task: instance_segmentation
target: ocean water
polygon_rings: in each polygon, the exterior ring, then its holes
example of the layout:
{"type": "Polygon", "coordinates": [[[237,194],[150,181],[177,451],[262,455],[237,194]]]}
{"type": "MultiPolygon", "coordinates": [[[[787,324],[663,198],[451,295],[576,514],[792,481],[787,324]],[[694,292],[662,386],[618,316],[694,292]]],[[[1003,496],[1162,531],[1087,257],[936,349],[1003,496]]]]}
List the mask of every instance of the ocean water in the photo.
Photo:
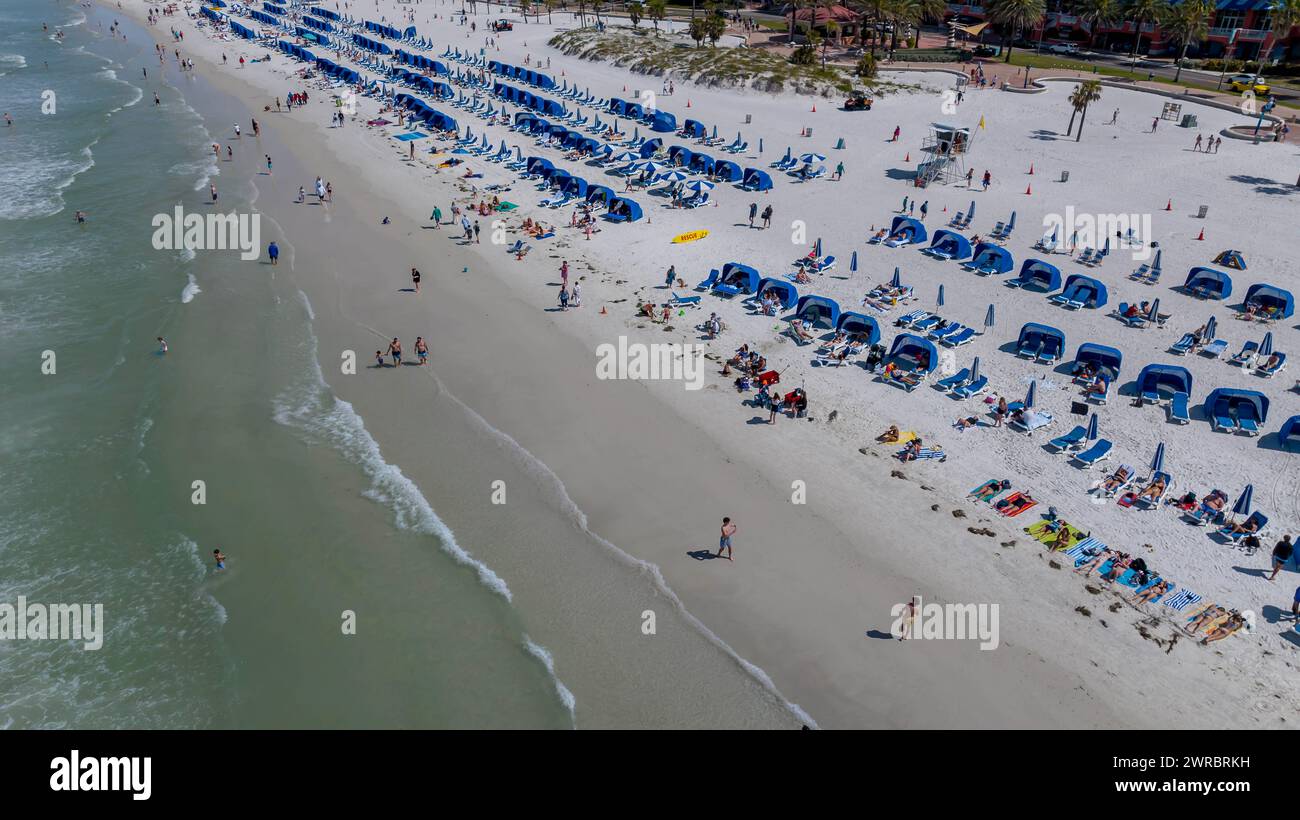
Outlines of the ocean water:
{"type": "Polygon", "coordinates": [[[330,393],[317,368],[309,303],[278,294],[265,267],[240,261],[234,252],[155,250],[150,219],[177,206],[205,210],[209,184],[218,185],[222,210],[251,211],[255,188],[212,158],[212,136],[186,100],[186,75],[159,63],[145,31],[121,18],[125,38],[109,34],[112,13],[67,2],[12,0],[0,6],[0,108],[15,119],[0,143],[0,437],[0,602],[102,603],[106,625],[103,649],[88,652],[69,641],[0,641],[0,727],[497,726],[571,728],[576,705],[547,649],[529,639],[504,583],[447,528],[419,489],[383,458],[360,417],[330,393]],[[228,570],[216,572],[210,555],[218,547],[230,556],[228,570]],[[166,357],[156,352],[159,334],[172,346],[166,357]],[[350,614],[356,617],[356,635],[344,634],[350,614]],[[399,581],[418,596],[391,593],[399,581]]]}

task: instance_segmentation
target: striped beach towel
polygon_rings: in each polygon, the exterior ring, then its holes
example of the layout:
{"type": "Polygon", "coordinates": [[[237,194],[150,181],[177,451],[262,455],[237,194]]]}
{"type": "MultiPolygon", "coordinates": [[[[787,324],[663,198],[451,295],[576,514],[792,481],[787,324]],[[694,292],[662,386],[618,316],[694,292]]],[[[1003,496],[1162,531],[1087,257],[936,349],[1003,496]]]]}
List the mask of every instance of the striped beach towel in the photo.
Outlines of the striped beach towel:
{"type": "Polygon", "coordinates": [[[1198,603],[1202,600],[1202,596],[1187,589],[1183,589],[1176,592],[1162,603],[1167,607],[1175,611],[1181,611],[1190,605],[1198,603]]]}

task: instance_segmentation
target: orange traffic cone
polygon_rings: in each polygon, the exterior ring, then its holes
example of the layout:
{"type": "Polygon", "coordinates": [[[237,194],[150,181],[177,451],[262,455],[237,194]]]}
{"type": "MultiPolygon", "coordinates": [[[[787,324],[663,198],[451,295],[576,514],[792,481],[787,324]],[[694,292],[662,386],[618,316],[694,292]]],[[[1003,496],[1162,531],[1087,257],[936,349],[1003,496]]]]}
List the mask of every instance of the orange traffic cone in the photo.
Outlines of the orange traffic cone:
{"type": "Polygon", "coordinates": [[[904,161],[906,162],[910,162],[910,152],[908,152],[906,156],[904,161]]]}
{"type": "Polygon", "coordinates": [[[1172,209],[1172,202],[1171,197],[1167,202],[1166,208],[1163,210],[1169,211],[1173,210],[1172,209]]]}
{"type": "Polygon", "coordinates": [[[1034,166],[1031,162],[1031,165],[1028,172],[1028,175],[1033,175],[1034,173],[1034,166]]]}
{"type": "Polygon", "coordinates": [[[1028,195],[1032,195],[1032,185],[1028,185],[1025,194],[1028,195]]]}
{"type": "Polygon", "coordinates": [[[600,315],[607,315],[607,311],[604,305],[601,309],[600,311],[600,315]]]}
{"type": "Polygon", "coordinates": [[[945,205],[942,210],[943,213],[946,213],[947,210],[945,205]]]}
{"type": "Polygon", "coordinates": [[[811,111],[813,113],[817,112],[816,111],[816,107],[815,102],[812,106],[811,111]]]}
{"type": "Polygon", "coordinates": [[[1198,241],[1203,241],[1205,237],[1204,236],[1204,231],[1202,228],[1197,238],[1198,241]]]}
{"type": "Polygon", "coordinates": [[[691,101],[688,99],[686,106],[687,108],[691,108],[691,101]]]}

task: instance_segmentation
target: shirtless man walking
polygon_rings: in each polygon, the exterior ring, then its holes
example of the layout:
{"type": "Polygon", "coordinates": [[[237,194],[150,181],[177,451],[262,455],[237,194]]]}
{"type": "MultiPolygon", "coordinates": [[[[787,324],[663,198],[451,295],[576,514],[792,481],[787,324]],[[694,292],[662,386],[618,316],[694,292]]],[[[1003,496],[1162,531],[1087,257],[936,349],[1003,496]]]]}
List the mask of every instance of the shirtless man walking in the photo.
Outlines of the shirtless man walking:
{"type": "Polygon", "coordinates": [[[392,357],[394,367],[399,367],[401,364],[402,349],[401,344],[398,338],[394,336],[388,348],[388,354],[392,357]]]}
{"type": "Polygon", "coordinates": [[[720,533],[719,548],[716,557],[722,557],[722,551],[726,548],[728,560],[733,560],[732,555],[732,538],[738,529],[737,525],[733,522],[730,517],[723,517],[720,533]]]}

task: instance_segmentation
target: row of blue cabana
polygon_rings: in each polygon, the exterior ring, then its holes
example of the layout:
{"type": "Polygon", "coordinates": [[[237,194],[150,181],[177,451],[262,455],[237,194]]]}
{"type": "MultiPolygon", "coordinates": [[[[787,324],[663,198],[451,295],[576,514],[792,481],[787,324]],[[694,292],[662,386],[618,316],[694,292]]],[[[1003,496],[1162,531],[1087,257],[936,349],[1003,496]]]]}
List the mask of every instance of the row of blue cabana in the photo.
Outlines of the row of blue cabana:
{"type": "Polygon", "coordinates": [[[295,32],[298,36],[310,41],[315,42],[323,46],[330,46],[331,42],[330,38],[324,34],[307,30],[301,27],[296,27],[295,32]]]}
{"type": "MultiPolygon", "coordinates": [[[[1192,295],[1213,300],[1223,300],[1229,297],[1233,290],[1233,281],[1228,273],[1213,268],[1198,266],[1190,270],[1184,283],[1184,289],[1192,295]]],[[[1295,299],[1290,291],[1268,284],[1258,283],[1249,287],[1244,303],[1248,304],[1255,303],[1278,310],[1279,318],[1287,318],[1294,314],[1295,299]]]]}
{"type": "Polygon", "coordinates": [[[391,78],[396,81],[408,83],[436,97],[443,99],[451,99],[455,97],[455,91],[449,84],[438,81],[430,77],[403,68],[393,68],[390,74],[391,78]]]}
{"type": "Polygon", "coordinates": [[[317,57],[311,52],[295,44],[281,39],[278,44],[281,51],[299,59],[311,62],[317,62],[317,57]]]}
{"type": "Polygon", "coordinates": [[[282,24],[279,18],[261,11],[255,10],[249,10],[248,15],[253,19],[266,24],[279,28],[282,24]]]}
{"type": "Polygon", "coordinates": [[[286,15],[288,12],[285,7],[269,2],[264,2],[263,7],[267,12],[282,16],[286,15]]]}
{"type": "Polygon", "coordinates": [[[229,26],[234,35],[248,39],[257,39],[258,35],[252,30],[233,20],[229,20],[229,26]]]}
{"type": "Polygon", "coordinates": [[[668,112],[648,109],[641,104],[616,98],[611,98],[607,105],[609,112],[615,115],[637,120],[646,124],[655,132],[670,133],[677,131],[677,121],[675,115],[668,112]]]}
{"type": "Polygon", "coordinates": [[[414,36],[417,29],[413,26],[408,27],[404,33],[391,25],[369,21],[365,21],[364,26],[365,30],[387,38],[400,40],[407,36],[414,36]]]}
{"type": "Polygon", "coordinates": [[[331,33],[335,31],[335,27],[331,23],[309,16],[303,16],[301,21],[306,27],[327,33],[331,33]]]}
{"type": "Polygon", "coordinates": [[[611,188],[601,185],[592,185],[585,180],[557,167],[549,160],[543,157],[533,156],[526,159],[526,172],[540,177],[570,196],[579,197],[592,204],[603,205],[607,208],[607,217],[615,221],[636,221],[642,218],[643,212],[640,205],[631,199],[617,195],[611,188]]]}
{"type": "Polygon", "coordinates": [[[495,82],[493,90],[494,94],[505,100],[550,116],[563,116],[567,115],[567,108],[557,101],[501,82],[495,82]]]}
{"type": "Polygon", "coordinates": [[[354,70],[347,67],[339,65],[328,59],[323,57],[317,57],[316,60],[317,67],[324,73],[329,76],[337,78],[347,83],[358,83],[361,79],[360,74],[354,70]]]}
{"type": "MultiPolygon", "coordinates": [[[[560,140],[564,149],[570,149],[593,154],[600,151],[603,144],[597,139],[578,131],[572,130],[559,123],[553,123],[527,112],[517,112],[515,116],[515,125],[521,125],[526,124],[531,134],[552,136],[560,140]]],[[[612,149],[606,149],[604,153],[612,153],[612,149]]]]}
{"type": "Polygon", "coordinates": [[[387,55],[392,53],[392,49],[386,44],[381,42],[357,33],[352,33],[352,41],[360,47],[374,52],[387,55]]]}
{"type": "Polygon", "coordinates": [[[427,123],[431,128],[441,131],[458,131],[458,125],[455,119],[433,108],[417,97],[403,92],[396,95],[394,99],[395,104],[411,111],[413,115],[427,123]]]}
{"type": "Polygon", "coordinates": [[[533,86],[544,89],[552,89],[556,85],[554,79],[549,75],[524,67],[517,67],[494,60],[488,62],[487,69],[497,75],[517,79],[533,86]]]}
{"type": "Polygon", "coordinates": [[[449,77],[451,73],[447,66],[441,62],[418,54],[412,54],[401,49],[395,50],[395,56],[401,64],[411,65],[421,69],[431,70],[436,74],[449,77]]]}
{"type": "Polygon", "coordinates": [[[223,15],[218,12],[213,8],[206,6],[200,6],[200,13],[204,16],[216,22],[222,22],[224,18],[223,15]]]}
{"type": "Polygon", "coordinates": [[[312,7],[310,10],[312,14],[325,19],[335,21],[341,21],[342,18],[340,14],[331,10],[319,7],[312,7]]]}
{"type": "Polygon", "coordinates": [[[683,145],[673,145],[668,150],[668,164],[679,167],[685,168],[691,171],[712,176],[717,176],[728,182],[740,182],[744,177],[744,172],[738,164],[730,160],[719,160],[701,152],[695,152],[683,145]]]}

